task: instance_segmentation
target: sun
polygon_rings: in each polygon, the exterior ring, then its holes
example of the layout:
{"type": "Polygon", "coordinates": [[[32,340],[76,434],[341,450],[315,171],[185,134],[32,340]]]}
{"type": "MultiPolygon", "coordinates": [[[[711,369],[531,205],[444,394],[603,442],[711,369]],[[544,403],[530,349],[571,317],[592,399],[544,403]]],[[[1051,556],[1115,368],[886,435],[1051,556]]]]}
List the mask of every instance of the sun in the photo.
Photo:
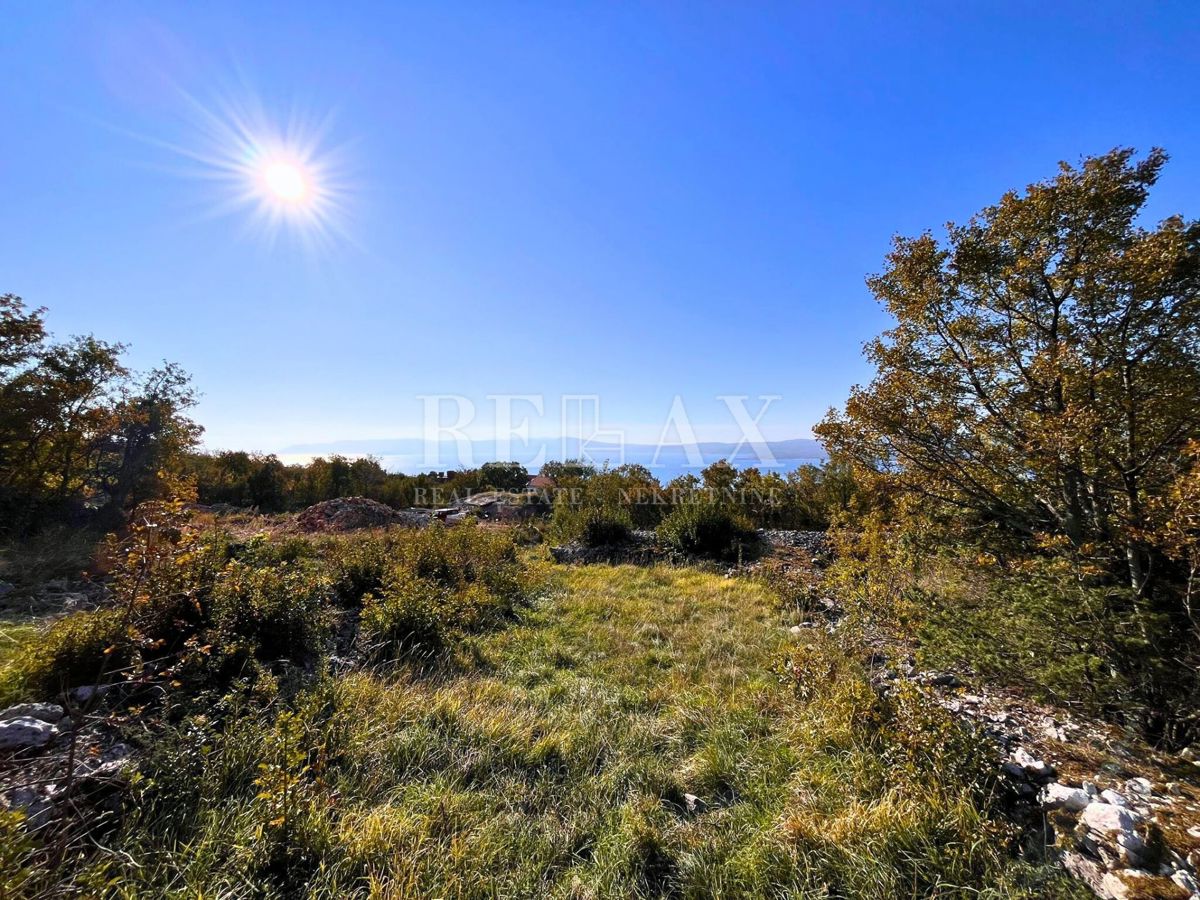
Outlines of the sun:
{"type": "Polygon", "coordinates": [[[261,186],[269,199],[288,206],[303,206],[312,200],[314,194],[311,174],[301,165],[290,161],[277,160],[267,162],[263,167],[261,173],[261,186]]]}
{"type": "Polygon", "coordinates": [[[354,241],[348,230],[348,204],[355,189],[350,177],[348,145],[328,143],[335,119],[332,110],[322,115],[306,114],[303,105],[293,103],[289,115],[269,114],[259,97],[250,88],[205,102],[180,90],[186,105],[188,131],[182,139],[173,141],[145,138],[149,142],[172,150],[185,162],[179,171],[205,185],[203,195],[198,195],[203,218],[240,214],[243,218],[244,234],[262,239],[272,248],[279,237],[296,238],[304,251],[315,254],[354,241]]]}

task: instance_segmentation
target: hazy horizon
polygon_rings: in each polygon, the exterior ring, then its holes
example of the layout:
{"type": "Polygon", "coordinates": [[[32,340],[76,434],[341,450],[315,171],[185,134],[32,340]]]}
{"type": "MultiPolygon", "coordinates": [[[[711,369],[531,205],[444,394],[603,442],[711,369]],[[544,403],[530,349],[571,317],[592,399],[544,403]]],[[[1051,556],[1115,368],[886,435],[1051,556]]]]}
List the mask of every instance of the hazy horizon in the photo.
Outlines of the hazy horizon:
{"type": "Polygon", "coordinates": [[[306,463],[317,457],[343,456],[348,458],[371,457],[377,459],[386,471],[412,475],[432,471],[469,470],[485,462],[498,461],[518,462],[534,473],[544,462],[583,459],[599,467],[613,468],[625,464],[645,466],[662,483],[684,474],[699,474],[707,466],[724,459],[738,468],[756,468],[763,472],[787,473],[800,466],[823,462],[827,455],[817,441],[807,438],[767,442],[756,447],[744,442],[699,442],[691,447],[672,443],[584,444],[571,440],[545,440],[513,441],[509,446],[498,446],[496,441],[471,441],[465,449],[453,441],[428,442],[415,439],[340,441],[285,447],[276,454],[283,463],[306,463]]]}

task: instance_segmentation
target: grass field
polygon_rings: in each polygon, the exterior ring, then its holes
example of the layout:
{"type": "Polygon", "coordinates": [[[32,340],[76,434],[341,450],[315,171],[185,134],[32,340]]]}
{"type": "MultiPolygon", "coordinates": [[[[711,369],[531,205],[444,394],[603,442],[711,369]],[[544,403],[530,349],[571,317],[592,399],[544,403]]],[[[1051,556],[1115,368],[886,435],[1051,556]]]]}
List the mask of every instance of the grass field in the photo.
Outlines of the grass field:
{"type": "Polygon", "coordinates": [[[74,888],[125,897],[952,897],[1084,896],[1049,870],[1012,861],[1004,824],[989,813],[984,778],[957,730],[915,703],[881,712],[853,662],[826,646],[801,649],[825,667],[801,699],[782,665],[799,651],[773,595],[757,583],[692,569],[591,566],[557,570],[556,587],[507,628],[465,638],[448,661],[420,672],[408,666],[327,677],[287,706],[244,715],[224,708],[226,726],[216,732],[205,714],[183,718],[149,754],[127,824],[82,864],[74,888]]]}

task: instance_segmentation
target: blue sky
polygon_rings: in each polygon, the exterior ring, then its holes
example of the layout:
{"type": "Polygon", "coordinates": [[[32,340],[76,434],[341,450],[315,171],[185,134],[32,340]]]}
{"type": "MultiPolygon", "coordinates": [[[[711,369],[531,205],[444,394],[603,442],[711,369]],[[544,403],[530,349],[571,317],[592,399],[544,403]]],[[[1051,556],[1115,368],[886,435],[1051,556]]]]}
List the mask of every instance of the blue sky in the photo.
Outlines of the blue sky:
{"type": "Polygon", "coordinates": [[[781,395],[761,424],[769,438],[799,437],[856,382],[869,378],[859,347],[887,324],[862,281],[880,266],[890,238],[964,219],[1007,189],[1053,174],[1056,162],[1121,146],[1164,146],[1173,156],[1152,202],[1151,215],[1200,214],[1200,5],[1193,3],[297,3],[1,3],[0,186],[5,226],[0,245],[0,289],[49,307],[51,328],[129,342],[135,366],[175,359],[191,372],[204,398],[196,411],[210,446],[276,450],[297,443],[414,435],[422,428],[420,394],[463,394],[485,412],[487,394],[545,394],[547,417],[532,428],[552,431],[561,394],[599,394],[605,424],[652,441],[678,393],[701,439],[730,439],[733,422],[717,395],[781,395]],[[228,190],[182,153],[210,144],[199,109],[220,116],[255,105],[267,124],[326,121],[315,158],[337,170],[341,234],[315,243],[289,224],[269,239],[247,207],[223,211],[228,190]]]}

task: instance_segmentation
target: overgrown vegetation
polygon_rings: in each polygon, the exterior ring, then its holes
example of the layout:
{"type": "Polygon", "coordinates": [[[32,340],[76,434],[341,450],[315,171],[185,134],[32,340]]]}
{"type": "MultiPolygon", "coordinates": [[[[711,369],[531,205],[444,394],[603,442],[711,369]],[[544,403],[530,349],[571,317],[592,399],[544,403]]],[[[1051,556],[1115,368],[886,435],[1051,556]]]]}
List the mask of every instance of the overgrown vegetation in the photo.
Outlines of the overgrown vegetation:
{"type": "Polygon", "coordinates": [[[360,633],[368,653],[375,658],[388,658],[443,649],[449,634],[464,631],[477,632],[510,620],[517,606],[529,597],[531,583],[519,562],[511,533],[464,527],[450,530],[434,527],[418,533],[395,548],[396,554],[381,581],[379,595],[365,594],[360,633]]]}
{"type": "Polygon", "coordinates": [[[167,686],[186,694],[224,688],[292,668],[312,673],[334,648],[338,628],[354,622],[361,605],[360,651],[371,657],[395,656],[401,647],[417,646],[430,651],[442,649],[449,636],[489,627],[527,601],[536,586],[517,557],[511,533],[464,526],[341,538],[235,541],[224,533],[199,531],[176,502],[142,507],[126,541],[110,544],[117,566],[112,578],[113,600],[103,608],[72,613],[56,620],[0,667],[0,703],[57,696],[70,688],[99,683],[121,683],[134,692],[167,686]]]}
{"type": "Polygon", "coordinates": [[[755,535],[747,520],[727,505],[712,501],[699,501],[679,504],[658,526],[656,534],[664,545],[686,555],[726,560],[738,560],[752,549],[755,535]]]}
{"type": "Polygon", "coordinates": [[[754,468],[738,470],[722,459],[703,470],[699,476],[684,475],[663,486],[644,466],[631,465],[597,471],[581,465],[554,464],[545,470],[558,473],[550,532],[558,540],[578,540],[589,546],[609,546],[627,541],[634,529],[655,530],[667,547],[685,555],[735,560],[740,552],[751,548],[755,528],[822,529],[851,507],[856,492],[848,465],[802,466],[785,476],[773,472],[765,474],[754,468]]]}
{"type": "Polygon", "coordinates": [[[194,481],[200,503],[223,504],[269,512],[296,511],[319,502],[340,497],[363,496],[398,508],[443,506],[473,493],[495,488],[511,489],[517,479],[524,488],[526,476],[508,464],[494,468],[406,475],[386,471],[377,459],[366,457],[351,459],[341,456],[319,457],[306,464],[285,464],[274,455],[225,451],[213,453],[189,453],[180,460],[181,471],[194,481]]]}
{"type": "MultiPolygon", "coordinates": [[[[575,538],[582,534],[582,523],[571,519],[581,511],[603,508],[639,529],[654,529],[674,505],[701,491],[738,507],[758,528],[825,529],[836,516],[849,509],[856,491],[849,465],[804,465],[789,473],[764,472],[752,467],[739,470],[720,460],[697,476],[682,476],[664,485],[644,466],[629,463],[609,470],[578,461],[551,461],[542,466],[540,474],[553,480],[554,486],[536,489],[539,498],[562,501],[557,533],[575,538]]],[[[180,459],[180,471],[195,482],[199,502],[257,509],[262,512],[295,511],[324,500],[348,496],[363,496],[397,507],[441,507],[483,491],[521,492],[531,477],[524,467],[513,462],[483,464],[480,468],[410,475],[386,471],[374,458],[319,457],[306,464],[286,465],[273,456],[228,451],[217,453],[188,453],[180,459]]]]}

